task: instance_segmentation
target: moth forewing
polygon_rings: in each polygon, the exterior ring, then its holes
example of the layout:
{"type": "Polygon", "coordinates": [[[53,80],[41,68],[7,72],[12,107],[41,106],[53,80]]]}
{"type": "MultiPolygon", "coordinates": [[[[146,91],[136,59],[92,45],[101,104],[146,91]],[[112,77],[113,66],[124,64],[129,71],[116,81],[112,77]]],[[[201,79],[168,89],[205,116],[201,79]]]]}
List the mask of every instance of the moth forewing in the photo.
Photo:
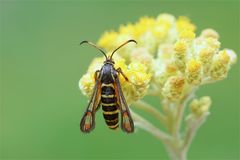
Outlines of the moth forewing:
{"type": "Polygon", "coordinates": [[[114,84],[116,92],[116,96],[118,101],[118,105],[121,112],[121,126],[122,130],[128,133],[130,133],[134,132],[134,123],[132,118],[127,104],[121,88],[120,82],[117,74],[115,77],[115,84],[114,84]]]}
{"type": "Polygon", "coordinates": [[[101,90],[101,83],[99,79],[97,79],[96,82],[93,92],[93,93],[87,108],[81,120],[80,124],[80,128],[82,132],[87,133],[93,130],[95,126],[95,114],[100,104],[101,90]]]}

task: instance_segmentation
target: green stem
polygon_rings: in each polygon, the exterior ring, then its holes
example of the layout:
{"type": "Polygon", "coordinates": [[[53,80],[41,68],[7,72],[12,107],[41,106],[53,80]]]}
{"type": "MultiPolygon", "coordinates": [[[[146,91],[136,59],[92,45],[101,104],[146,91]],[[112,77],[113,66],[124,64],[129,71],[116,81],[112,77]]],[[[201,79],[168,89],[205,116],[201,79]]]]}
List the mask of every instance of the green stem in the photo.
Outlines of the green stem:
{"type": "Polygon", "coordinates": [[[191,117],[189,118],[188,123],[186,130],[186,132],[182,148],[185,152],[186,151],[189,149],[191,143],[195,136],[197,131],[201,125],[205,122],[207,117],[209,114],[210,113],[205,113],[205,114],[201,116],[201,117],[196,120],[195,118],[191,117]]]}
{"type": "Polygon", "coordinates": [[[193,94],[197,88],[193,88],[190,93],[177,102],[172,102],[166,99],[161,101],[164,113],[163,115],[159,110],[143,101],[139,101],[133,104],[136,107],[150,114],[157,119],[166,126],[169,130],[169,134],[163,131],[155,126],[144,118],[137,114],[131,111],[134,121],[136,126],[148,132],[158,139],[162,141],[166,149],[171,160],[187,160],[187,152],[198,129],[205,121],[208,114],[208,112],[199,118],[190,116],[186,124],[185,137],[181,136],[181,126],[183,123],[184,112],[186,108],[187,102],[195,95],[193,94]]]}
{"type": "Polygon", "coordinates": [[[186,107],[187,102],[194,96],[192,93],[192,92],[186,96],[181,100],[179,104],[175,104],[177,105],[175,106],[177,110],[176,112],[176,116],[174,121],[175,123],[173,127],[174,127],[173,130],[174,137],[179,138],[179,135],[181,131],[180,131],[183,118],[185,109],[186,107]]]}
{"type": "Polygon", "coordinates": [[[150,114],[157,119],[163,124],[165,124],[166,120],[166,117],[158,110],[154,107],[147,103],[141,100],[138,101],[133,104],[135,107],[140,109],[150,114]]]}
{"type": "Polygon", "coordinates": [[[161,91],[157,88],[159,87],[157,86],[153,84],[152,83],[152,88],[148,90],[147,95],[152,96],[158,96],[160,92],[161,91]]]}
{"type": "Polygon", "coordinates": [[[133,118],[136,125],[137,126],[142,129],[150,133],[155,137],[162,141],[165,145],[169,145],[169,143],[171,139],[171,138],[168,134],[164,132],[160,129],[156,127],[148,121],[136,113],[131,110],[131,113],[133,118]]]}

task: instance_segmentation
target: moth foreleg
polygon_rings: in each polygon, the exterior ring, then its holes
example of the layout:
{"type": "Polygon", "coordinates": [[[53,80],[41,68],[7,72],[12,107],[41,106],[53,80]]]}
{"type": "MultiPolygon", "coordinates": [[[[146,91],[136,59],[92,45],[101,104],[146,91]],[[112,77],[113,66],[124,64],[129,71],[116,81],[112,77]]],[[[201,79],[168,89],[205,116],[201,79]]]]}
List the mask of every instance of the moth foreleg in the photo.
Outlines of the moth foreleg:
{"type": "Polygon", "coordinates": [[[123,73],[121,68],[120,67],[116,69],[117,72],[123,76],[126,81],[130,81],[129,80],[125,74],[123,73]]]}
{"type": "Polygon", "coordinates": [[[99,73],[100,73],[100,70],[97,70],[94,75],[95,82],[96,81],[97,81],[99,73]]]}

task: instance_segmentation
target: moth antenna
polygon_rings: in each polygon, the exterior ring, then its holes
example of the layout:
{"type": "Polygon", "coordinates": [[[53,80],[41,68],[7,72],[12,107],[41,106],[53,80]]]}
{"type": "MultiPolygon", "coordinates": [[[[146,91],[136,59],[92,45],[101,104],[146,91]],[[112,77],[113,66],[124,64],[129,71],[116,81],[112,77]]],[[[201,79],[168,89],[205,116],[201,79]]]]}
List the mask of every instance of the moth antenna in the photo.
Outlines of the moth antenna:
{"type": "Polygon", "coordinates": [[[137,42],[135,40],[131,39],[125,42],[113,51],[110,57],[111,60],[113,55],[118,49],[119,49],[125,45],[131,42],[133,42],[137,44],[137,42]]]}
{"type": "Polygon", "coordinates": [[[81,42],[80,45],[84,44],[85,43],[86,43],[98,49],[98,50],[102,52],[106,59],[107,59],[106,53],[100,48],[93,43],[89,41],[88,41],[85,40],[81,42]]]}

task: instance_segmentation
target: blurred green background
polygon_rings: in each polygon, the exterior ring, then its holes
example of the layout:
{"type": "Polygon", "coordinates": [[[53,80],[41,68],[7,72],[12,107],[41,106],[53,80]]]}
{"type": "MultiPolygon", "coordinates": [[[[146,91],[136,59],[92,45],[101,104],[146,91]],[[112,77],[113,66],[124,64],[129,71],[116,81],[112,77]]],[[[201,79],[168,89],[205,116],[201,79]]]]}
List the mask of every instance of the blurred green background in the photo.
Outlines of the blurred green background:
{"type": "MultiPolygon", "coordinates": [[[[97,51],[89,47],[80,47],[79,42],[86,39],[96,42],[104,30],[117,29],[119,25],[137,21],[139,17],[147,15],[156,17],[159,13],[167,12],[177,16],[184,15],[189,16],[197,27],[197,34],[203,29],[210,27],[216,29],[221,37],[222,48],[230,48],[239,53],[240,31],[240,6],[238,1],[189,1],[109,1],[82,1],[68,0],[56,1],[52,0],[34,1],[0,0],[0,40],[1,44],[0,57],[1,76],[0,115],[0,159],[147,159],[167,159],[167,155],[162,144],[146,132],[138,130],[136,134],[128,135],[120,131],[114,132],[107,128],[99,111],[96,118],[97,126],[92,134],[82,134],[79,130],[79,121],[87,105],[87,98],[81,94],[78,88],[78,80],[86,71],[89,64],[93,58],[100,55],[97,51]]],[[[240,104],[239,87],[240,63],[234,65],[226,80],[202,87],[197,93],[198,96],[208,95],[212,97],[213,104],[211,110],[211,115],[199,131],[189,151],[189,159],[239,159],[239,110],[240,104]]]]}

